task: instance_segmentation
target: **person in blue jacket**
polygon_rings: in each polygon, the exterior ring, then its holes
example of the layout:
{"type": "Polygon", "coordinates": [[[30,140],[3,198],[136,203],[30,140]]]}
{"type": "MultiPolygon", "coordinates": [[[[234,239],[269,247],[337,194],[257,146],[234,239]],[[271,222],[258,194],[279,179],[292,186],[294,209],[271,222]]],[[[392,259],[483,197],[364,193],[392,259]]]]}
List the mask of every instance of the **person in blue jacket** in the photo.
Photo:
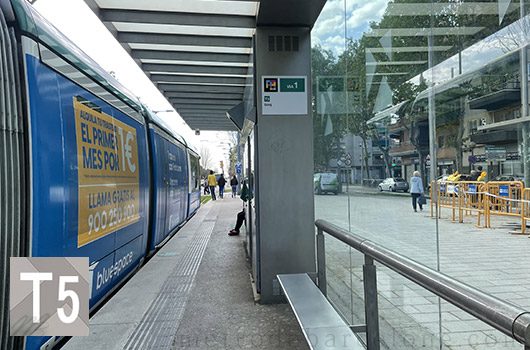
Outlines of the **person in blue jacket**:
{"type": "MultiPolygon", "coordinates": [[[[413,176],[410,180],[410,191],[412,198],[412,205],[415,213],[416,212],[417,212],[417,202],[418,198],[422,196],[424,193],[422,181],[420,174],[418,171],[414,171],[413,176]]],[[[418,203],[419,205],[420,211],[424,209],[421,203],[418,203]]]]}

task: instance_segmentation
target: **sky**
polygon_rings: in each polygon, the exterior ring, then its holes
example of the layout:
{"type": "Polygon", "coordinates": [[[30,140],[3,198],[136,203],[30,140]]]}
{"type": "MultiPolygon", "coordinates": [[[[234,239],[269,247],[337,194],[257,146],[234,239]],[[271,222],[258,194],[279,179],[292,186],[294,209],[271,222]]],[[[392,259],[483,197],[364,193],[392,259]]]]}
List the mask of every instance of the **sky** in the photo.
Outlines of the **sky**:
{"type": "Polygon", "coordinates": [[[330,50],[334,53],[335,57],[339,56],[344,50],[345,46],[345,37],[350,37],[358,40],[369,27],[369,23],[373,21],[379,21],[382,17],[389,1],[390,0],[328,0],[312,30],[312,45],[320,44],[325,49],[330,50]],[[345,26],[345,9],[346,11],[346,29],[345,26]]]}

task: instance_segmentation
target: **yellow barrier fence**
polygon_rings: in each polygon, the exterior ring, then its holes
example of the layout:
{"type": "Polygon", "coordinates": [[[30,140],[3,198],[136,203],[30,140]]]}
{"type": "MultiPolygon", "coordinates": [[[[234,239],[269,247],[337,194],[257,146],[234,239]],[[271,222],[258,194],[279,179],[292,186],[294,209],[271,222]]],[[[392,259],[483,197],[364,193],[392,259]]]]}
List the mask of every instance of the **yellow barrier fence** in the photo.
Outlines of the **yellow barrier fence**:
{"type": "Polygon", "coordinates": [[[523,191],[522,200],[522,204],[521,202],[522,208],[522,226],[521,233],[525,235],[526,223],[528,221],[530,221],[530,188],[525,188],[523,191]]]}
{"type": "MultiPolygon", "coordinates": [[[[454,222],[457,218],[458,212],[458,222],[463,222],[464,217],[475,213],[478,217],[477,226],[491,228],[491,215],[516,217],[521,219],[521,233],[525,233],[526,226],[526,222],[530,220],[530,188],[524,188],[522,182],[518,181],[500,182],[492,182],[486,183],[482,182],[462,181],[455,182],[445,181],[436,183],[432,181],[431,186],[431,200],[435,191],[437,191],[438,211],[437,215],[441,218],[441,212],[442,208],[447,208],[452,210],[452,218],[454,222]],[[480,226],[481,217],[484,217],[484,226],[480,226]]],[[[435,201],[431,201],[431,216],[434,216],[435,206],[435,201]]]]}
{"type": "Polygon", "coordinates": [[[522,197],[524,189],[521,181],[512,181],[510,182],[489,182],[486,187],[487,195],[485,205],[487,209],[487,222],[486,227],[491,227],[491,215],[496,215],[517,217],[521,218],[522,225],[520,230],[524,231],[525,223],[522,202],[522,197]]]}
{"type": "Polygon", "coordinates": [[[476,212],[477,218],[477,227],[484,227],[480,225],[481,217],[484,217],[484,226],[486,223],[486,209],[484,204],[486,195],[485,190],[487,185],[483,182],[475,181],[460,181],[457,183],[458,187],[458,198],[459,222],[463,222],[464,216],[469,216],[476,212]]]}
{"type": "MultiPolygon", "coordinates": [[[[452,220],[456,221],[458,212],[458,221],[463,222],[463,217],[476,213],[478,217],[477,225],[480,226],[481,217],[486,216],[486,212],[484,204],[485,186],[485,182],[469,181],[460,181],[456,182],[446,181],[441,181],[437,183],[431,182],[431,198],[433,198],[433,191],[437,191],[438,209],[437,217],[441,217],[441,212],[442,208],[447,208],[452,210],[452,220]]],[[[434,201],[431,201],[431,216],[434,216],[434,201]]]]}

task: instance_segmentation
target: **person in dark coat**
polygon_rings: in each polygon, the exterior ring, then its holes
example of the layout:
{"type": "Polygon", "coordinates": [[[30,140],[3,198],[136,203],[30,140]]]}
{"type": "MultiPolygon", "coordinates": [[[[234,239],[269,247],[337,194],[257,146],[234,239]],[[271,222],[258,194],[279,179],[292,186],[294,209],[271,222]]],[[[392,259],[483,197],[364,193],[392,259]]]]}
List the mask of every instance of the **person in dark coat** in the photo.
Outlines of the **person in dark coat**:
{"type": "MultiPolygon", "coordinates": [[[[231,236],[239,235],[241,227],[246,220],[245,204],[243,204],[243,208],[242,209],[237,215],[236,224],[235,228],[230,231],[229,231],[228,235],[231,236]]],[[[242,184],[241,193],[240,197],[243,201],[245,203],[249,201],[252,197],[249,191],[245,181],[243,181],[242,184]]]]}
{"type": "Polygon", "coordinates": [[[223,175],[224,174],[221,174],[218,180],[219,190],[219,194],[220,198],[223,198],[225,183],[226,185],[226,180],[223,175]]]}
{"type": "Polygon", "coordinates": [[[233,177],[230,182],[230,184],[232,188],[232,198],[234,198],[236,194],[236,190],[238,183],[238,179],[237,181],[236,175],[233,175],[233,177]]]}

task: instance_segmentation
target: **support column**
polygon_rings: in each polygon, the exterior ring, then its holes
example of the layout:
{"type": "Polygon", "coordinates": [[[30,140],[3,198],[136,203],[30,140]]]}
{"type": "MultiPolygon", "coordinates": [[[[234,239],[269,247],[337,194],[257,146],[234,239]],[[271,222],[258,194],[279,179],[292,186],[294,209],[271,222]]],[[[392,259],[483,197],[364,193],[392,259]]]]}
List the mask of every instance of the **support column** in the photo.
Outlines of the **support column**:
{"type": "Polygon", "coordinates": [[[311,51],[309,27],[260,27],[256,28],[255,75],[257,118],[255,143],[258,178],[256,191],[258,235],[259,242],[256,246],[259,254],[259,285],[262,303],[284,302],[276,276],[280,274],[315,272],[315,239],[313,189],[313,127],[311,97],[311,51]]]}

